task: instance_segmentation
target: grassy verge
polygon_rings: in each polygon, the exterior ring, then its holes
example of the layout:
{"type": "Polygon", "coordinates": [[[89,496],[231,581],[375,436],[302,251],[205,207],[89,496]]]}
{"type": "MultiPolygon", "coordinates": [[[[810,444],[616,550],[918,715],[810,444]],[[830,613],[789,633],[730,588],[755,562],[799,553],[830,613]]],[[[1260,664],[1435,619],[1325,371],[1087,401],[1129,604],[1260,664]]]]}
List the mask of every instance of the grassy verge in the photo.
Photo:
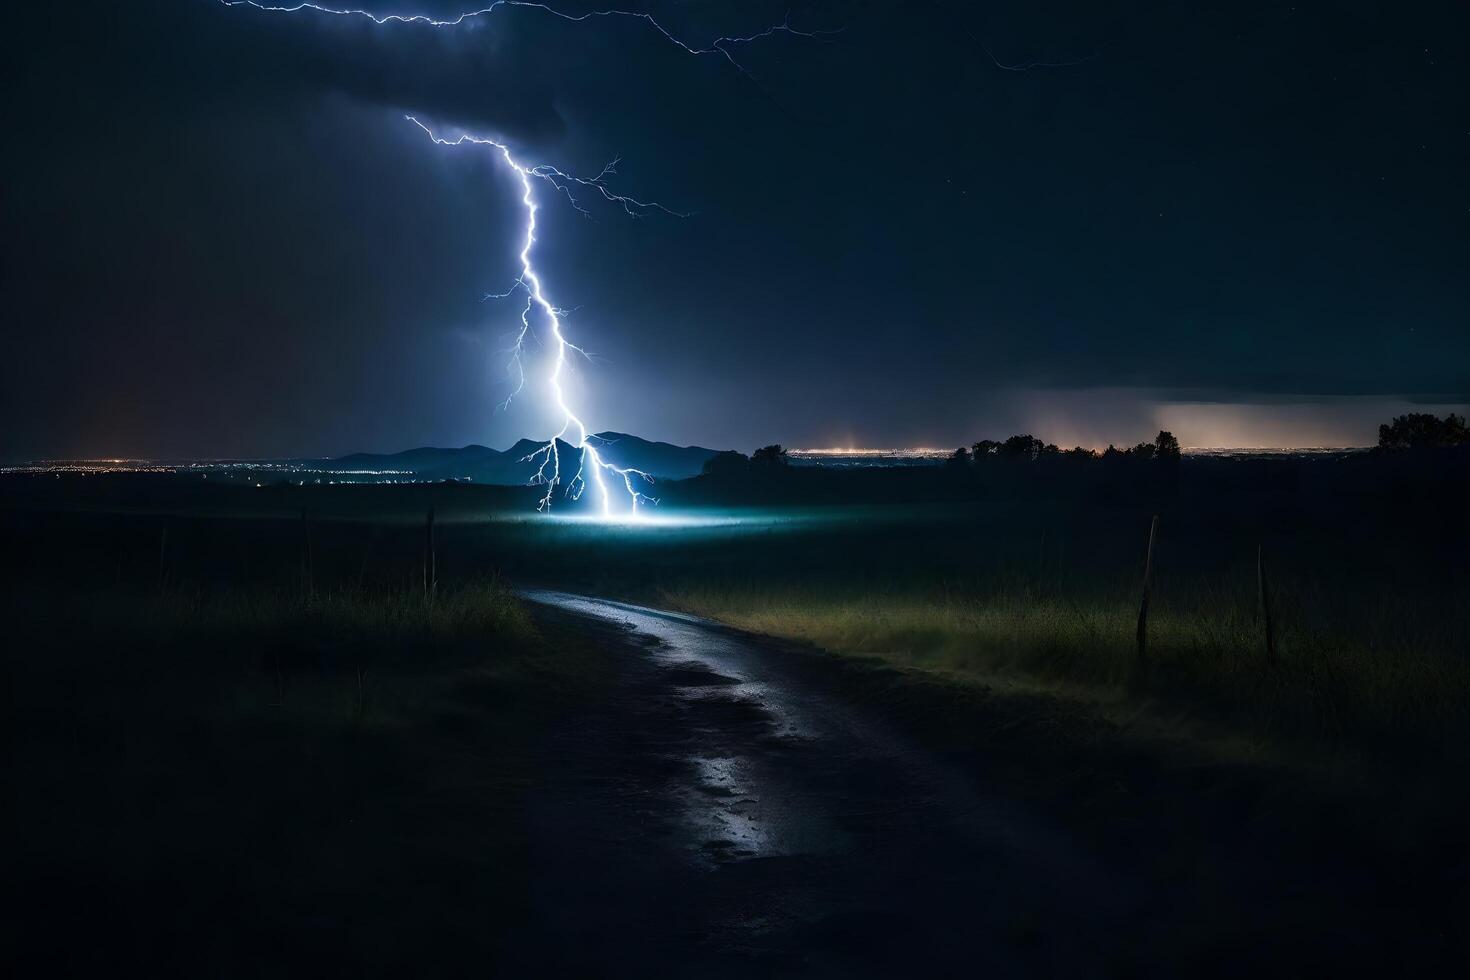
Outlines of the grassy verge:
{"type": "Polygon", "coordinates": [[[1217,587],[1176,588],[1150,613],[1148,659],[1140,663],[1136,650],[1137,597],[1126,595],[1073,597],[1012,587],[838,588],[822,584],[764,586],[707,582],[662,587],[646,597],[652,602],[769,635],[810,643],[833,653],[863,655],[973,683],[1018,685],[1109,700],[1151,698],[1173,712],[1201,714],[1259,737],[1348,743],[1378,748],[1401,744],[1438,753],[1470,725],[1470,662],[1465,661],[1465,629],[1439,607],[1419,610],[1409,597],[1364,604],[1350,618],[1326,607],[1332,604],[1303,590],[1284,590],[1278,605],[1277,663],[1268,664],[1254,596],[1217,587]]]}
{"type": "Polygon", "coordinates": [[[528,884],[521,823],[524,792],[537,771],[538,740],[553,721],[596,689],[600,671],[590,651],[539,637],[519,604],[500,583],[466,585],[427,603],[420,594],[339,591],[307,599],[275,592],[12,593],[5,609],[10,639],[6,660],[14,731],[11,774],[19,839],[7,877],[28,899],[9,941],[20,960],[79,969],[135,962],[197,975],[255,974],[289,961],[302,971],[377,972],[397,966],[432,970],[443,949],[493,962],[517,923],[528,884]],[[77,920],[90,924],[85,943],[71,931],[77,920]]]}

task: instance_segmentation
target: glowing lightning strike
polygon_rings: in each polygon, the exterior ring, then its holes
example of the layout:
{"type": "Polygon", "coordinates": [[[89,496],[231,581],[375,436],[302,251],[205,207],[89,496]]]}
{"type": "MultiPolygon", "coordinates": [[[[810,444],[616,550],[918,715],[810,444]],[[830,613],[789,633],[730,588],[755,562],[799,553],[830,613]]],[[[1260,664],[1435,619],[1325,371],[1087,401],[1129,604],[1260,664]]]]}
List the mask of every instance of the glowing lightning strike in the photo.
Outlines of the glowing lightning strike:
{"type": "MultiPolygon", "coordinates": [[[[660,204],[614,193],[605,182],[619,163],[616,159],[594,177],[579,177],[547,165],[527,167],[516,161],[505,143],[466,134],[452,140],[444,139],[412,115],[407,117],[436,143],[451,146],[469,143],[492,147],[519,178],[526,217],[523,246],[520,252],[521,273],[507,292],[487,294],[484,299],[505,298],[523,288],[528,298],[520,316],[522,325],[508,354],[518,385],[502,405],[507,405],[523,390],[526,382],[523,353],[528,336],[534,336],[530,318],[538,309],[549,325],[554,357],[548,384],[563,418],[562,428],[540,449],[521,460],[539,465],[530,483],[546,487],[537,509],[549,510],[555,490],[562,482],[560,443],[575,435],[574,448],[581,450],[577,470],[565,487],[566,496],[577,501],[590,485],[595,490],[603,517],[614,515],[609,480],[618,479],[629,497],[628,516],[636,516],[640,504],[658,501],[638,490],[635,480],[654,482],[646,472],[617,466],[604,460],[591,440],[596,438],[569,405],[561,381],[569,350],[591,360],[586,350],[567,341],[561,322],[568,311],[555,307],[546,297],[541,280],[532,263],[538,207],[533,190],[533,179],[544,181],[581,213],[587,213],[573,192],[577,189],[591,189],[635,218],[651,210],[684,217],[660,204]]],[[[494,0],[481,8],[443,19],[421,14],[377,14],[358,8],[334,8],[308,2],[276,6],[261,0],[218,0],[223,5],[278,13],[313,12],[318,14],[366,18],[380,25],[392,22],[450,29],[505,8],[531,8],[572,23],[599,18],[625,18],[643,21],[676,46],[691,55],[719,55],[753,81],[749,71],[732,55],[731,48],[778,34],[824,39],[837,31],[798,31],[786,21],[745,37],[722,36],[703,46],[686,43],[646,12],[604,8],[580,14],[567,13],[533,0],[494,0]]]]}
{"type": "MultiPolygon", "coordinates": [[[[475,144],[494,148],[516,175],[522,187],[522,201],[526,216],[523,245],[519,255],[521,271],[514,288],[497,296],[508,296],[517,288],[525,288],[528,299],[521,317],[522,327],[511,353],[518,370],[532,311],[538,308],[549,324],[554,356],[548,384],[563,418],[563,426],[541,449],[523,458],[523,462],[540,462],[532,483],[546,487],[537,509],[549,509],[555,488],[562,482],[559,441],[569,441],[568,434],[575,434],[574,448],[581,449],[577,472],[566,485],[566,495],[577,501],[589,484],[594,487],[603,517],[613,516],[612,495],[603,474],[609,474],[620,480],[629,498],[629,515],[635,515],[641,502],[658,502],[637,489],[634,480],[654,481],[642,470],[615,466],[601,457],[584,422],[568,404],[560,381],[569,350],[587,354],[567,340],[561,327],[565,311],[551,304],[531,260],[539,209],[533,190],[533,179],[542,179],[562,193],[568,193],[567,182],[596,188],[604,197],[636,215],[650,209],[678,214],[658,204],[615,194],[600,181],[611,171],[610,166],[595,178],[577,178],[547,166],[526,167],[515,160],[506,144],[491,139],[462,134],[453,140],[443,138],[414,116],[406,116],[437,144],[448,146],[475,144]]],[[[523,370],[517,393],[525,382],[523,370]]]]}
{"type": "Polygon", "coordinates": [[[294,13],[304,11],[333,15],[363,17],[381,25],[389,23],[418,24],[433,27],[454,27],[491,14],[501,7],[536,9],[563,20],[580,23],[597,18],[626,18],[644,21],[666,39],[690,55],[720,55],[743,74],[754,80],[749,71],[731,53],[730,47],[751,43],[778,34],[815,39],[830,37],[839,31],[804,31],[791,27],[789,17],[781,23],[747,36],[721,36],[702,46],[686,42],[666,28],[648,12],[614,9],[601,9],[578,14],[571,14],[533,0],[494,0],[485,7],[444,18],[418,14],[395,14],[379,15],[362,9],[348,8],[333,8],[304,1],[293,5],[273,5],[255,0],[219,0],[224,6],[245,6],[268,12],[294,13]]]}

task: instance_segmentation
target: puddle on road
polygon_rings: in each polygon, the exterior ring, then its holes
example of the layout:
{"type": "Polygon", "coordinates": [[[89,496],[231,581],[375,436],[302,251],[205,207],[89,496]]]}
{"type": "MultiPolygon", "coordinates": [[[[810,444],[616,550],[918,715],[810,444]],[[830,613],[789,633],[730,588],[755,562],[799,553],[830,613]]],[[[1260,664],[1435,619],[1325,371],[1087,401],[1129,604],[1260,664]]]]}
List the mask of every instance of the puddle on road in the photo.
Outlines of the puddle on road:
{"type": "Polygon", "coordinates": [[[708,629],[704,624],[579,597],[553,593],[530,593],[528,598],[624,625],[659,642],[647,651],[668,682],[666,698],[687,718],[687,749],[678,756],[687,774],[666,789],[678,804],[687,833],[687,847],[698,862],[716,865],[759,857],[830,853],[844,849],[851,843],[818,803],[805,797],[801,786],[793,784],[783,760],[790,752],[816,748],[821,738],[815,726],[806,723],[794,693],[764,682],[754,653],[739,640],[708,629]]]}
{"type": "Polygon", "coordinates": [[[718,688],[741,683],[738,679],[714,672],[705,665],[693,660],[677,660],[667,664],[664,670],[664,674],[672,684],[684,688],[718,688]]]}
{"type": "MultiPolygon", "coordinates": [[[[688,778],[670,788],[680,803],[684,821],[691,833],[689,846],[701,861],[715,863],[796,853],[801,847],[789,832],[792,821],[781,814],[780,798],[769,783],[769,743],[792,724],[769,710],[764,685],[724,678],[727,683],[672,688],[668,696],[680,703],[689,720],[689,753],[682,760],[688,767],[688,778]]],[[[687,672],[686,660],[675,669],[687,672]]]]}
{"type": "Polygon", "coordinates": [[[800,746],[813,745],[819,737],[801,722],[799,710],[768,685],[740,669],[730,648],[721,649],[719,656],[702,657],[706,644],[672,643],[665,635],[663,645],[649,651],[671,682],[670,697],[679,702],[691,721],[691,750],[683,760],[690,768],[690,780],[673,788],[691,834],[690,849],[701,863],[716,865],[755,858],[832,852],[843,848],[846,838],[817,807],[803,807],[799,791],[779,780],[779,755],[800,746]]]}
{"type": "Polygon", "coordinates": [[[687,760],[693,764],[696,782],[692,793],[686,793],[686,815],[692,825],[700,829],[704,838],[698,845],[708,858],[723,860],[767,855],[778,852],[759,816],[760,800],[752,795],[742,772],[743,760],[734,757],[708,758],[695,757],[687,760]]]}

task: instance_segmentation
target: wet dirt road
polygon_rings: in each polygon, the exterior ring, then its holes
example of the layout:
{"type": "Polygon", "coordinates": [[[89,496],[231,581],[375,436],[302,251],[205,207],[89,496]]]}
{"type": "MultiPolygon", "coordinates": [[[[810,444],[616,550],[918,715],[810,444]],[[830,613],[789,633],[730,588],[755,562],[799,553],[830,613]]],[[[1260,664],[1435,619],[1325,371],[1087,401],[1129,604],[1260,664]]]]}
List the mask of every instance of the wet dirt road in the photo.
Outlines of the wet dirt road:
{"type": "Polygon", "coordinates": [[[1115,870],[1098,867],[1063,832],[987,793],[984,785],[874,720],[878,713],[833,697],[786,652],[704,621],[636,606],[554,592],[525,592],[542,616],[579,617],[586,629],[606,631],[620,673],[614,696],[559,734],[527,817],[532,837],[531,931],[518,944],[515,967],[590,975],[873,976],[965,974],[1107,976],[1138,972],[1141,945],[1126,938],[1138,885],[1115,870]]]}

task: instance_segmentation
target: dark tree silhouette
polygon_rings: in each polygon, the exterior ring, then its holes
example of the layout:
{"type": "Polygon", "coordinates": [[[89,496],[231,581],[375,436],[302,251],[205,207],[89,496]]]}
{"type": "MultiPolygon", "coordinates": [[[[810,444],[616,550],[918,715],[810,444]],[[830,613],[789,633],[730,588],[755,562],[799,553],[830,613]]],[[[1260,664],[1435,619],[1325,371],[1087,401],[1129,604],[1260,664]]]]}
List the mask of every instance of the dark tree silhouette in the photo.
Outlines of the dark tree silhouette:
{"type": "Polygon", "coordinates": [[[746,473],[750,466],[750,459],[743,454],[735,451],[726,451],[718,453],[703,463],[702,471],[705,475],[718,479],[722,479],[740,476],[746,473]]]}
{"type": "Polygon", "coordinates": [[[756,449],[751,459],[752,466],[767,470],[783,468],[789,465],[789,452],[777,443],[756,449]]]}
{"type": "Polygon", "coordinates": [[[1154,445],[1156,459],[1171,461],[1181,459],[1181,447],[1176,437],[1170,432],[1166,430],[1161,430],[1156,438],[1154,445]]]}
{"type": "Polygon", "coordinates": [[[1467,428],[1465,418],[1452,413],[1442,420],[1430,413],[1410,413],[1393,419],[1392,423],[1380,425],[1378,447],[1384,449],[1413,449],[1446,447],[1470,444],[1470,432],[1467,428]]]}
{"type": "Polygon", "coordinates": [[[947,460],[945,464],[947,468],[954,470],[962,470],[967,469],[971,466],[972,460],[971,453],[969,449],[962,447],[955,450],[947,460]]]}
{"type": "MultiPolygon", "coordinates": [[[[1176,462],[1181,458],[1181,447],[1177,438],[1168,430],[1161,430],[1154,441],[1141,443],[1131,448],[1120,449],[1110,444],[1103,453],[1079,446],[1065,450],[1027,434],[1015,435],[1003,441],[983,440],[974,443],[967,460],[977,465],[988,459],[1033,460],[1044,458],[1072,460],[1106,460],[1111,463],[1123,460],[1176,462]]],[[[962,450],[957,452],[946,462],[957,466],[968,455],[962,450]]]]}
{"type": "Polygon", "coordinates": [[[1033,460],[1039,455],[1044,448],[1044,444],[1038,439],[1028,434],[1011,436],[1000,446],[999,454],[1009,458],[1033,460]]]}

